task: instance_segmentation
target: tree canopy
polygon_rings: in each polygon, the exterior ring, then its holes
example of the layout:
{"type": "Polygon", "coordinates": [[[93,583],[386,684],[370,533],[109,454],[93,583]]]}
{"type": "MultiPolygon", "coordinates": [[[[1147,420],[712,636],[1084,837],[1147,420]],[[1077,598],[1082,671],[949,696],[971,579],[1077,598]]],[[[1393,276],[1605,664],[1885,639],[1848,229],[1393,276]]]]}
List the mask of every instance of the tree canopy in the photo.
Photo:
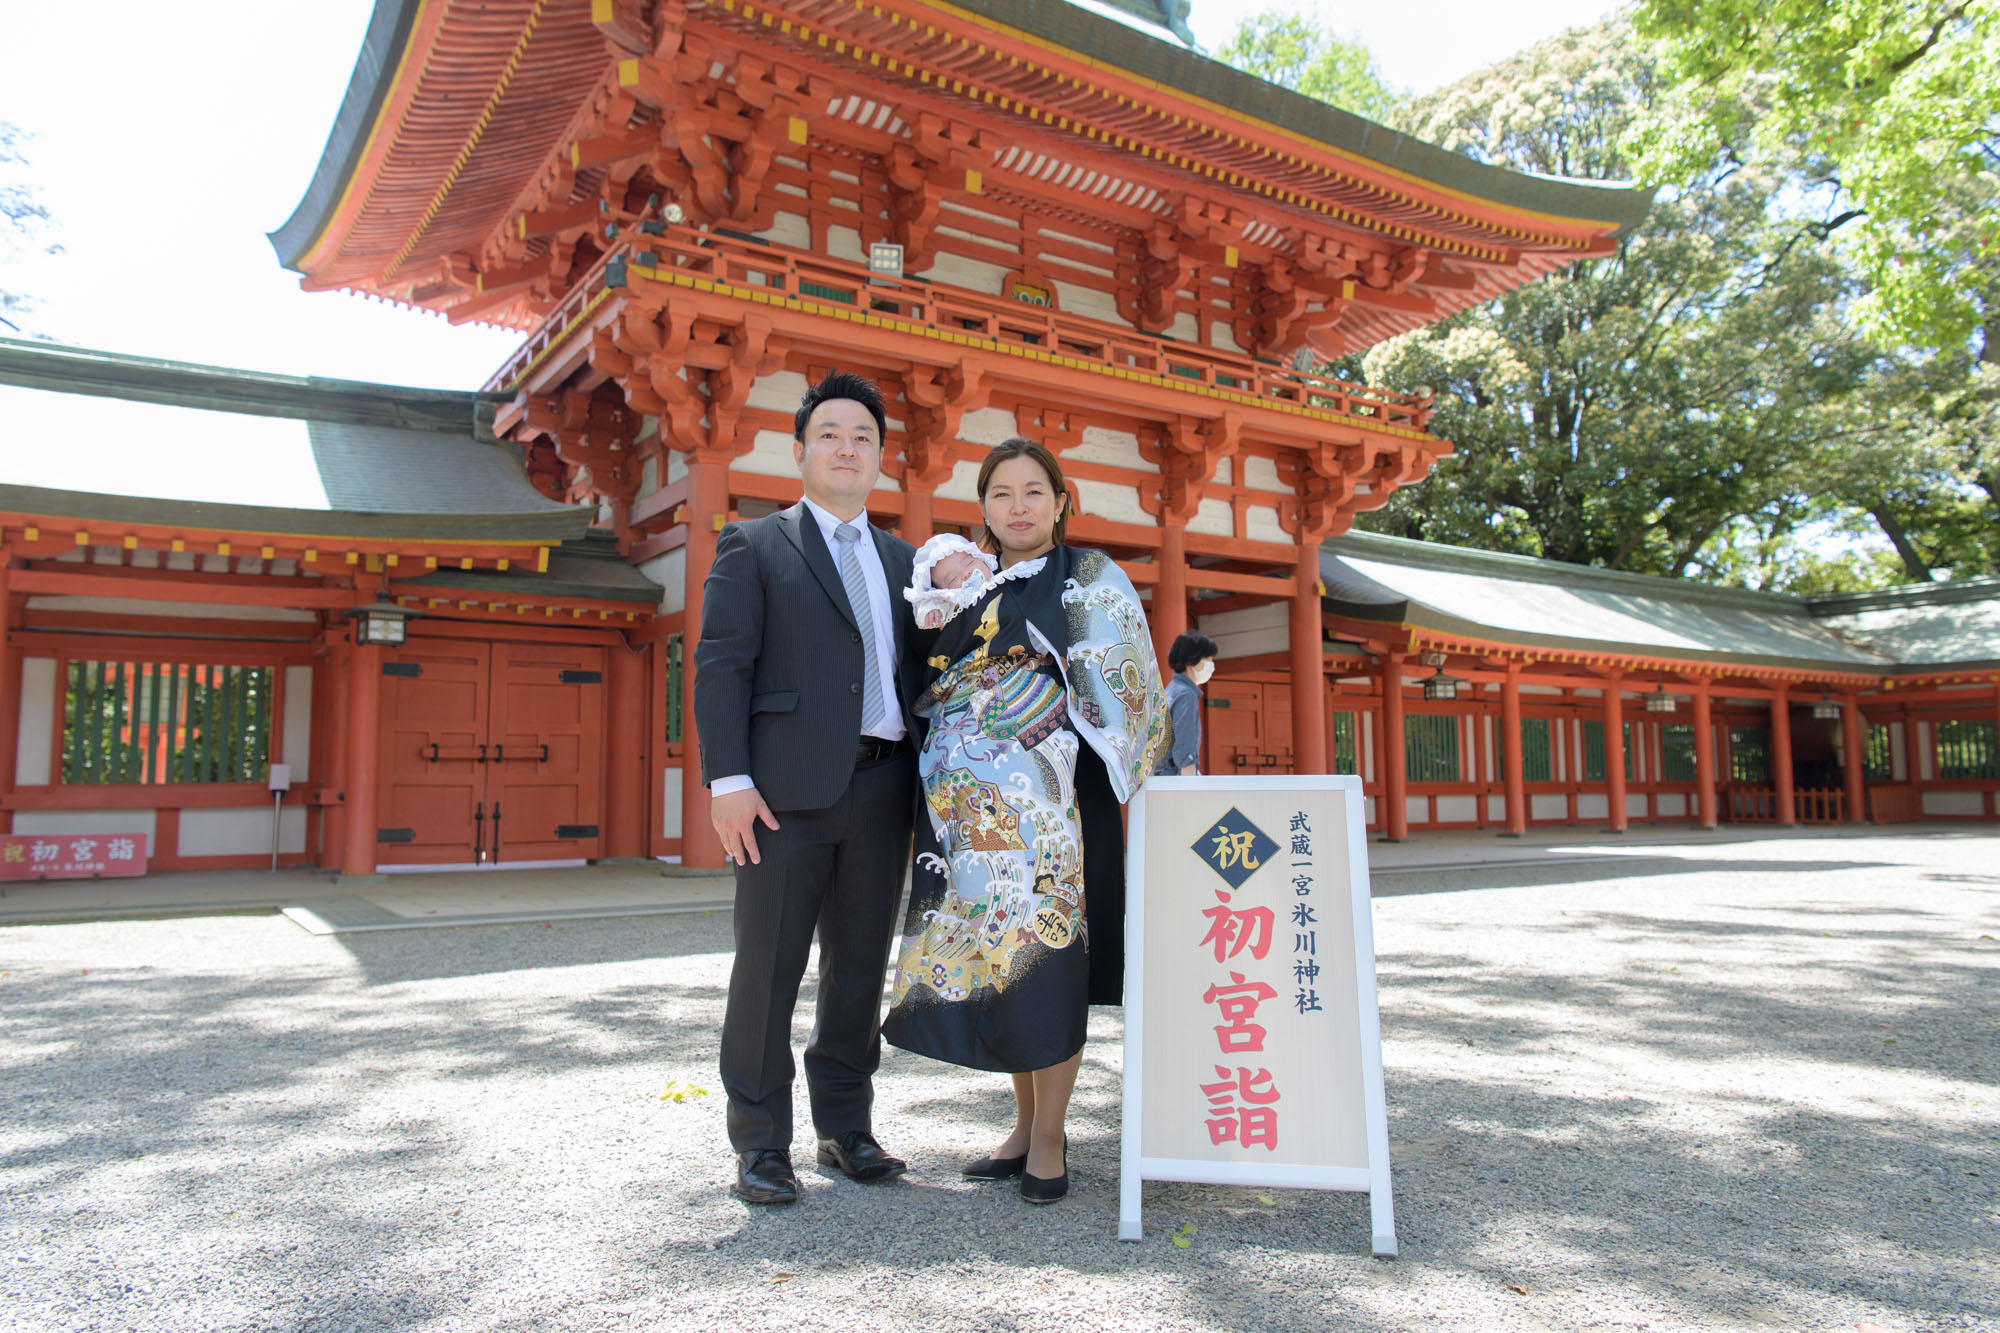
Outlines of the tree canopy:
{"type": "MultiPolygon", "coordinates": [[[[1872,290],[1859,260],[1833,238],[1823,195],[1795,162],[1750,158],[1720,147],[1677,177],[1612,257],[1573,266],[1489,304],[1348,358],[1335,372],[1399,388],[1427,382],[1440,393],[1432,428],[1457,446],[1424,483],[1403,490],[1362,526],[1399,535],[1615,568],[1766,587],[1830,590],[2000,570],[2000,491],[1990,410],[1975,363],[1869,337],[1856,311],[1872,290]]],[[[1393,126],[1477,159],[1521,170],[1604,180],[1631,179],[1664,119],[1687,111],[1665,56],[1622,19],[1554,37],[1455,84],[1389,109],[1393,126]]],[[[1755,126],[1761,104],[1745,89],[1730,111],[1755,126]]]]}
{"type": "Polygon", "coordinates": [[[1384,81],[1372,54],[1357,39],[1336,37],[1300,15],[1268,10],[1243,21],[1216,58],[1267,81],[1374,120],[1384,120],[1400,98],[1384,81]]]}

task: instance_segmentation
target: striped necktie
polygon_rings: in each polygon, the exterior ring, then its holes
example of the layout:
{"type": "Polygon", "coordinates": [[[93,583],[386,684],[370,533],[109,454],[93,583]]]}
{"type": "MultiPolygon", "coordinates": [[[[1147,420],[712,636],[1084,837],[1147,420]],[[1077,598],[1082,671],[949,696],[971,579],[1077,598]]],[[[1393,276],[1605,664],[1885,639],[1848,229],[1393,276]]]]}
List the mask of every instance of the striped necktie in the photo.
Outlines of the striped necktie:
{"type": "Polygon", "coordinates": [[[868,587],[856,546],[860,533],[856,525],[844,523],[836,527],[835,536],[839,544],[839,562],[844,586],[864,648],[864,681],[862,716],[862,730],[867,731],[880,725],[884,713],[878,674],[878,655],[868,587]]]}

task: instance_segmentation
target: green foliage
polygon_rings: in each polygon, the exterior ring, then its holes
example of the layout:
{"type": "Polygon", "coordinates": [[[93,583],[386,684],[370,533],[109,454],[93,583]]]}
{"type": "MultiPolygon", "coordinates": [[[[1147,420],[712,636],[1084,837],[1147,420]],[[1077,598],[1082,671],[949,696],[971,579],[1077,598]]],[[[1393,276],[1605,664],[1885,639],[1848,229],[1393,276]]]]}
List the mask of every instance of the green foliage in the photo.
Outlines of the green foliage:
{"type": "MultiPolygon", "coordinates": [[[[46,240],[51,216],[37,198],[33,187],[16,178],[28,164],[21,145],[30,137],[12,123],[0,122],[0,260],[28,250],[57,254],[61,247],[46,240]]],[[[35,303],[29,295],[0,286],[0,329],[11,334],[19,328],[9,316],[26,314],[35,303]]]]}
{"type": "Polygon", "coordinates": [[[1644,0],[1635,15],[1640,33],[1657,41],[1675,92],[1664,114],[1639,127],[1635,139],[1651,178],[1672,183],[1699,172],[1718,157],[1792,168],[1831,191],[1826,228],[1852,227],[1854,253],[1872,288],[1861,308],[1889,337],[1947,352],[1963,349],[1978,330],[1992,360],[1993,320],[2000,315],[2000,150],[2000,4],[1992,0],[1644,0]]]}
{"type": "Polygon", "coordinates": [[[1342,39],[1329,34],[1313,21],[1296,14],[1268,11],[1244,20],[1216,58],[1254,76],[1372,120],[1384,121],[1398,102],[1398,95],[1386,85],[1370,51],[1357,39],[1342,39]]]}

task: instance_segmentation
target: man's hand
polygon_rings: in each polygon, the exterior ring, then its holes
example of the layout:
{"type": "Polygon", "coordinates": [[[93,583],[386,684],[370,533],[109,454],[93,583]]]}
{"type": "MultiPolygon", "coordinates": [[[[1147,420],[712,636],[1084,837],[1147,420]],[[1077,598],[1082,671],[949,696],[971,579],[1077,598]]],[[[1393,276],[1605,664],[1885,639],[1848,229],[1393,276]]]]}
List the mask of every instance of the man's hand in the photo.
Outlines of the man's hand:
{"type": "Polygon", "coordinates": [[[759,818],[772,830],[779,829],[779,823],[757,790],[753,787],[713,798],[711,802],[711,819],[726,855],[737,864],[749,863],[760,864],[761,860],[754,829],[759,818]]]}
{"type": "Polygon", "coordinates": [[[1184,776],[1198,776],[1198,764],[1191,763],[1182,767],[1179,771],[1179,775],[1184,776]]]}

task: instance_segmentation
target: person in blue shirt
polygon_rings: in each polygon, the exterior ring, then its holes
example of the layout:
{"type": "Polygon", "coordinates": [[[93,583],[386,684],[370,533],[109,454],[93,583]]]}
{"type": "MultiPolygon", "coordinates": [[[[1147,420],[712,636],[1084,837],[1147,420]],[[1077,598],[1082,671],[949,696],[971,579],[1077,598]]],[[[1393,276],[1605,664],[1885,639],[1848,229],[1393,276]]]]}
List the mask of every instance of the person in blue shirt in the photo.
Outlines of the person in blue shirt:
{"type": "Polygon", "coordinates": [[[1213,673],[1218,646],[1210,637],[1198,632],[1187,632],[1178,636],[1168,652],[1168,665],[1173,673],[1167,689],[1172,727],[1172,744],[1156,771],[1157,775],[1195,775],[1198,771],[1201,736],[1201,688],[1213,673]]]}

